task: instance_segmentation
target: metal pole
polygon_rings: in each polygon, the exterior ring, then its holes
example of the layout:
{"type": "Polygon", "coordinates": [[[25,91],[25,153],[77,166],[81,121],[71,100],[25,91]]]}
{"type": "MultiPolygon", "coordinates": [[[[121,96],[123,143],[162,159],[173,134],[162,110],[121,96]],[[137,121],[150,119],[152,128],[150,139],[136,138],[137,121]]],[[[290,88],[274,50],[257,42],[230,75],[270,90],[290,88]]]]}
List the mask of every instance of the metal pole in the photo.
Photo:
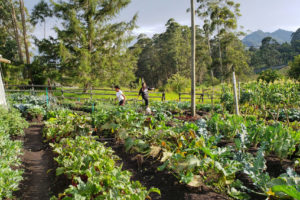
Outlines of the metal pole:
{"type": "Polygon", "coordinates": [[[194,4],[194,0],[191,0],[191,30],[192,34],[191,45],[192,51],[191,49],[192,54],[191,59],[192,59],[191,64],[192,62],[191,71],[191,110],[192,116],[195,116],[196,114],[196,108],[195,101],[196,103],[195,94],[195,60],[196,54],[195,44],[196,40],[195,23],[195,13],[194,4]]]}

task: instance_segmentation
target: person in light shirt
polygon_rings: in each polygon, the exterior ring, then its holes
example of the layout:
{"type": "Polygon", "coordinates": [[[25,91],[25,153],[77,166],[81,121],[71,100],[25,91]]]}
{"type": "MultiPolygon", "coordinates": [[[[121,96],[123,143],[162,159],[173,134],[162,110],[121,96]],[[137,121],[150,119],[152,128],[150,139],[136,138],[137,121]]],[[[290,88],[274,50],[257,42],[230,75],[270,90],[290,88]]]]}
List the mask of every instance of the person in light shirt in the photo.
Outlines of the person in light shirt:
{"type": "Polygon", "coordinates": [[[120,106],[124,106],[125,105],[126,97],[123,93],[118,85],[115,86],[116,96],[118,98],[116,98],[118,101],[120,106]]]}

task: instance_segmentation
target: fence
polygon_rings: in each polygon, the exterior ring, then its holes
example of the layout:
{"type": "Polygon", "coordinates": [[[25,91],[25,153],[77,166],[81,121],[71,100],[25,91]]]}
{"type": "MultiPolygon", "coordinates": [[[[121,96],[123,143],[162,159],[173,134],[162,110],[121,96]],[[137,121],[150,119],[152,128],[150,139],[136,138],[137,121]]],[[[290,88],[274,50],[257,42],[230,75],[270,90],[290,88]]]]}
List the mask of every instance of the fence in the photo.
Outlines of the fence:
{"type": "MultiPolygon", "coordinates": [[[[5,85],[5,91],[8,93],[26,93],[26,92],[31,94],[40,93],[50,94],[55,97],[59,99],[83,100],[88,100],[92,99],[95,100],[108,100],[116,97],[115,91],[111,89],[97,88],[90,88],[85,90],[82,88],[66,87],[60,86],[38,85],[5,85]]],[[[216,90],[206,89],[201,89],[203,90],[196,93],[196,99],[203,103],[205,99],[209,99],[212,105],[214,101],[220,99],[220,95],[221,95],[220,91],[216,90]]],[[[166,92],[157,92],[153,91],[155,92],[150,92],[149,99],[157,99],[161,101],[170,100],[176,100],[180,101],[187,100],[191,99],[191,93],[178,93],[178,99],[168,99],[166,92]]],[[[129,101],[135,100],[133,97],[138,97],[138,91],[134,91],[130,90],[129,91],[125,90],[124,92],[129,101]]]]}
{"type": "MultiPolygon", "coordinates": [[[[204,103],[205,98],[206,99],[209,100],[212,105],[215,103],[215,100],[220,100],[221,92],[222,91],[211,89],[202,89],[202,91],[196,92],[196,100],[198,100],[198,102],[204,103]]],[[[189,93],[179,93],[179,101],[186,100],[192,99],[191,98],[191,94],[189,93]]]]}

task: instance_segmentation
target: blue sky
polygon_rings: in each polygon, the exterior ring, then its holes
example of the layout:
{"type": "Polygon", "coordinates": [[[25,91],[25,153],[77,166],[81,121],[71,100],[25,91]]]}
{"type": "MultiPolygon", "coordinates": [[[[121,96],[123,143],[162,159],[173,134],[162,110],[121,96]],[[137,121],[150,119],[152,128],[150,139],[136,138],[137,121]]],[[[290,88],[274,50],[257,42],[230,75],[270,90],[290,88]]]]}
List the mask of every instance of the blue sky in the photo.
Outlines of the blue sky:
{"type": "MultiPolygon", "coordinates": [[[[245,32],[255,31],[259,29],[265,31],[271,32],[280,28],[287,30],[294,31],[300,28],[300,14],[299,10],[300,6],[300,0],[234,0],[241,4],[241,9],[242,17],[239,18],[239,25],[244,27],[245,32]]],[[[151,37],[154,33],[159,33],[164,31],[164,26],[168,19],[173,18],[181,24],[190,25],[190,14],[185,12],[190,4],[190,0],[132,0],[132,2],[125,10],[124,8],[116,20],[129,20],[137,12],[139,16],[137,24],[139,28],[134,30],[134,34],[145,33],[151,37]]],[[[55,33],[52,28],[60,23],[52,19],[48,20],[47,28],[48,36],[51,35],[55,36],[55,33]]],[[[25,0],[25,5],[28,9],[30,11],[37,2],[38,4],[38,0],[25,0]]],[[[43,27],[38,25],[33,34],[42,39],[43,35],[43,27]]],[[[196,23],[201,25],[201,20],[197,18],[196,23]]]]}

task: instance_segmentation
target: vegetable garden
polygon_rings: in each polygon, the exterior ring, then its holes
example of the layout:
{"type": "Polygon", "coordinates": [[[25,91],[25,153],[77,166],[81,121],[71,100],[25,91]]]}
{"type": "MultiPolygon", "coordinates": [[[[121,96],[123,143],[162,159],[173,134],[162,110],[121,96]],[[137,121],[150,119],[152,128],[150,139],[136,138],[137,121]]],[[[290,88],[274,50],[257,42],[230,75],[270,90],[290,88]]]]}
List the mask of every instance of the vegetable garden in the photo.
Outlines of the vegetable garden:
{"type": "Polygon", "coordinates": [[[184,196],[176,196],[180,199],[300,199],[300,100],[300,86],[298,82],[277,82],[269,84],[261,82],[243,84],[239,95],[241,116],[233,115],[234,105],[232,92],[229,87],[224,86],[220,104],[197,104],[197,117],[190,117],[190,102],[151,102],[152,115],[147,115],[139,102],[132,102],[122,107],[117,106],[112,103],[91,100],[75,107],[50,96],[50,107],[45,97],[15,94],[9,95],[10,110],[1,109],[0,122],[0,199],[13,199],[22,198],[18,192],[24,171],[22,167],[22,143],[20,139],[28,125],[24,117],[32,124],[42,121],[44,125],[42,135],[44,144],[53,152],[55,166],[56,179],[63,178],[67,184],[58,191],[50,191],[53,199],[164,199],[175,199],[161,182],[165,179],[174,180],[177,184],[169,183],[179,192],[188,194],[184,196]]]}

